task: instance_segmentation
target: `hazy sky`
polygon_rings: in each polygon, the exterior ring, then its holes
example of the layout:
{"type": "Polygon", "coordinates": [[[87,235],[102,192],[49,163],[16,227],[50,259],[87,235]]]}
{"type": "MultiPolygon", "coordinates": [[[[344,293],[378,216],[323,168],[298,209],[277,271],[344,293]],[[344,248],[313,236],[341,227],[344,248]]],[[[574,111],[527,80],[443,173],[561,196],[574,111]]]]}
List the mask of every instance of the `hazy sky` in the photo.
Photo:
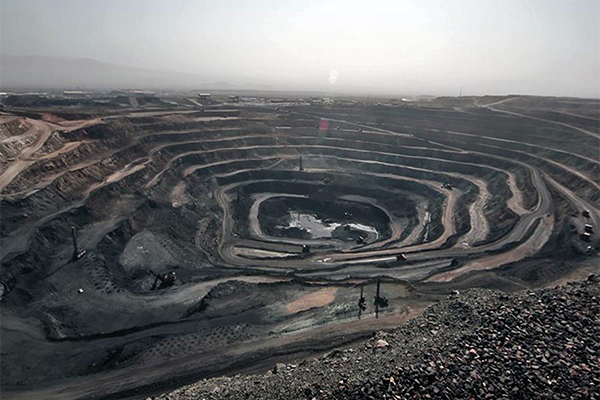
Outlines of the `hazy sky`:
{"type": "Polygon", "coordinates": [[[129,66],[187,72],[223,79],[272,83],[274,89],[301,89],[343,92],[418,94],[458,94],[462,86],[464,94],[499,94],[514,93],[600,97],[600,0],[530,1],[443,0],[395,1],[362,0],[320,1],[251,0],[243,1],[49,1],[1,1],[0,49],[1,55],[37,55],[92,59],[129,66]]]}

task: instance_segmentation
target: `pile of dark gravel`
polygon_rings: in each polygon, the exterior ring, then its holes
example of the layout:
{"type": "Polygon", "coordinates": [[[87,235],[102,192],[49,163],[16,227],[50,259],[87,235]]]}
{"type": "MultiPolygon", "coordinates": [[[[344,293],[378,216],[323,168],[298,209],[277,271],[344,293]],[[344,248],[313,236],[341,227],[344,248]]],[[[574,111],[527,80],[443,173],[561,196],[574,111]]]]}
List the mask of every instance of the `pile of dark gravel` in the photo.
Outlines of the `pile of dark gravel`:
{"type": "Polygon", "coordinates": [[[582,283],[572,283],[558,288],[523,292],[510,295],[487,290],[471,290],[463,294],[456,294],[427,310],[424,314],[391,332],[378,332],[371,340],[353,349],[337,350],[317,360],[307,360],[297,365],[277,365],[272,371],[264,375],[209,379],[162,396],[161,399],[469,399],[600,399],[600,286],[594,278],[582,283]]]}

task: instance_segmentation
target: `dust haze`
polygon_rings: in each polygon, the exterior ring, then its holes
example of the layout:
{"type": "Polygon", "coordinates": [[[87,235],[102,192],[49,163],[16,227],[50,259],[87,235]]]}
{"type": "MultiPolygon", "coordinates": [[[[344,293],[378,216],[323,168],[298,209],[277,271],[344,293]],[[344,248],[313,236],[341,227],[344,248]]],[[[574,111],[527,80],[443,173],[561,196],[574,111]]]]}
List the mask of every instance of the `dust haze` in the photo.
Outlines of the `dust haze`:
{"type": "Polygon", "coordinates": [[[240,90],[306,90],[337,94],[406,95],[472,95],[512,93],[600,98],[600,33],[598,21],[600,3],[593,1],[518,1],[431,1],[343,1],[283,2],[275,1],[129,2],[3,1],[1,5],[1,58],[0,87],[4,90],[16,89],[83,88],[92,89],[139,88],[182,89],[210,88],[240,90]]]}

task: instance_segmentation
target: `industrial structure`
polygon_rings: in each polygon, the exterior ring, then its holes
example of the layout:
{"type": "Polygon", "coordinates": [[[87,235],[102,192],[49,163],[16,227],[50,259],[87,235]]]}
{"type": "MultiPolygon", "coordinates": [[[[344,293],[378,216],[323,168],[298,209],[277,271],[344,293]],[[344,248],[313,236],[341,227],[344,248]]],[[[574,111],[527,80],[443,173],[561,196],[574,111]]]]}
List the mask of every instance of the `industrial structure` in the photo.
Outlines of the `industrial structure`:
{"type": "Polygon", "coordinates": [[[376,311],[376,318],[380,317],[379,316],[379,312],[381,308],[386,308],[389,304],[389,300],[385,297],[381,296],[380,290],[381,282],[380,278],[378,278],[377,283],[376,295],[375,295],[374,299],[374,303],[376,311]]]}

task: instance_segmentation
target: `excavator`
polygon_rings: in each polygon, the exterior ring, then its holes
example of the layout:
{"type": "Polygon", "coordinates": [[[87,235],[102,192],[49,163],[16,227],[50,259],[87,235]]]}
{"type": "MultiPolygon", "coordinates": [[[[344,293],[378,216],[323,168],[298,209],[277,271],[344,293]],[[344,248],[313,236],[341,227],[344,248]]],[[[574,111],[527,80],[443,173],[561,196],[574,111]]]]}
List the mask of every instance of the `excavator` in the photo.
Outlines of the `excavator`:
{"type": "Polygon", "coordinates": [[[176,278],[177,280],[176,273],[172,271],[165,274],[158,274],[152,271],[148,271],[156,278],[152,286],[151,290],[157,290],[166,288],[170,287],[174,285],[176,278]],[[157,285],[160,280],[160,283],[157,287],[157,285]]]}

